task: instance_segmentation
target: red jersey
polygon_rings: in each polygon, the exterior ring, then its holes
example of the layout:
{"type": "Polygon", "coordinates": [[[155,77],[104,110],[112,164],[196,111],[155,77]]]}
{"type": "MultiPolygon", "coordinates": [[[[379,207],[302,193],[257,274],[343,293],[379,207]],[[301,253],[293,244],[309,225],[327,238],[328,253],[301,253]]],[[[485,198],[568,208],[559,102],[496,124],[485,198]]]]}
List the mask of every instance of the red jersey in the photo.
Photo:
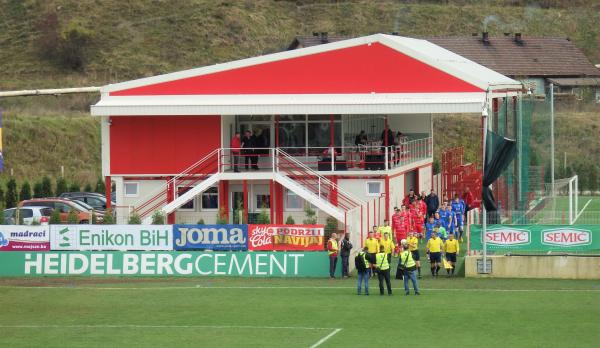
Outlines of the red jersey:
{"type": "Polygon", "coordinates": [[[419,212],[421,213],[422,217],[425,217],[427,213],[427,205],[422,199],[421,201],[417,201],[419,202],[418,204],[419,212]]]}
{"type": "Polygon", "coordinates": [[[232,153],[236,153],[236,154],[240,152],[241,144],[240,138],[234,136],[231,140],[230,146],[231,150],[232,153]]]}
{"type": "Polygon", "coordinates": [[[402,223],[402,217],[400,213],[396,213],[392,215],[392,229],[395,233],[398,230],[403,228],[402,223]]]}
{"type": "Polygon", "coordinates": [[[463,195],[463,200],[466,204],[469,207],[473,207],[474,199],[472,192],[468,191],[470,192],[465,192],[463,195]]]}

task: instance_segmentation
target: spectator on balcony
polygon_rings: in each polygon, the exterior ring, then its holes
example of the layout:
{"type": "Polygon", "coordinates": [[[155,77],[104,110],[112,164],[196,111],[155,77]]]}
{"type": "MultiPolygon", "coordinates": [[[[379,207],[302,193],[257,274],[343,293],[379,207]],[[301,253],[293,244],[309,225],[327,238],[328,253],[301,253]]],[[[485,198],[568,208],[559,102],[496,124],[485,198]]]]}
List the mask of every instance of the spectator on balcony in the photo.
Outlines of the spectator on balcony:
{"type": "Polygon", "coordinates": [[[355,146],[359,147],[360,146],[366,146],[368,140],[366,132],[364,130],[360,130],[362,131],[355,137],[355,146]]]}
{"type": "Polygon", "coordinates": [[[427,206],[427,217],[431,216],[436,212],[439,207],[439,199],[434,190],[431,190],[430,194],[426,197],[425,202],[427,206]]]}
{"type": "Polygon", "coordinates": [[[246,130],[241,142],[241,147],[243,148],[242,153],[244,157],[245,169],[249,170],[251,164],[254,169],[254,156],[255,156],[254,152],[256,144],[255,138],[250,130],[246,130]]]}
{"type": "Polygon", "coordinates": [[[234,172],[239,172],[239,160],[241,144],[240,133],[236,132],[234,136],[231,140],[230,146],[231,150],[232,163],[233,163],[232,168],[234,172]]]}

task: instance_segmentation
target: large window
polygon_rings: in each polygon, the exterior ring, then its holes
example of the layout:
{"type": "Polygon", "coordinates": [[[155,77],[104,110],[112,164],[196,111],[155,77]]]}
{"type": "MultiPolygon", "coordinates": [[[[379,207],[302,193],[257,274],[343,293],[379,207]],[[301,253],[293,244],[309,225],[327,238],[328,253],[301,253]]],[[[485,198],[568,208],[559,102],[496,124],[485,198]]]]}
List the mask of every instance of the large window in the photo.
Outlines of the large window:
{"type": "MultiPolygon", "coordinates": [[[[179,209],[194,210],[195,206],[195,198],[192,198],[192,199],[180,207],[179,209]]],[[[185,187],[177,187],[177,197],[179,197],[184,194],[192,188],[193,187],[187,187],[183,186],[185,187]]]]}
{"type": "Polygon", "coordinates": [[[279,147],[285,149],[283,150],[291,154],[303,153],[305,151],[306,141],[306,124],[303,122],[299,123],[295,122],[288,123],[279,123],[279,147]]]}
{"type": "Polygon", "coordinates": [[[285,209],[288,210],[303,210],[304,206],[304,200],[299,196],[292,191],[286,189],[285,194],[285,209]]]}
{"type": "Polygon", "coordinates": [[[219,208],[218,201],[218,188],[216,187],[212,187],[208,189],[202,194],[201,201],[201,206],[202,210],[216,210],[219,208]]]}
{"type": "Polygon", "coordinates": [[[257,211],[263,209],[269,209],[270,207],[270,195],[268,194],[257,194],[256,197],[256,209],[257,211]]]}

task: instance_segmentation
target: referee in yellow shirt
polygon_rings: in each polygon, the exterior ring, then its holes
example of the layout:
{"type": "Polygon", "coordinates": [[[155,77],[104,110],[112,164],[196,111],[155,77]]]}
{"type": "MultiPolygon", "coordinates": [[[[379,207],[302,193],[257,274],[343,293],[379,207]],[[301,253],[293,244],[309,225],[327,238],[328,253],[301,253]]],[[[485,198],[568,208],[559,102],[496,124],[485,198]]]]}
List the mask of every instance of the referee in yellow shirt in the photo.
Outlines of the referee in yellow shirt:
{"type": "Polygon", "coordinates": [[[446,259],[452,266],[451,272],[450,274],[450,270],[446,270],[449,276],[453,276],[456,266],[457,255],[459,252],[459,245],[458,240],[454,238],[454,233],[450,233],[448,239],[444,244],[443,248],[445,253],[446,259]]]}
{"type": "Polygon", "coordinates": [[[391,238],[391,232],[385,232],[383,233],[383,237],[379,242],[380,246],[384,246],[384,252],[386,253],[388,261],[391,265],[391,260],[392,254],[395,248],[395,244],[391,238]]]}
{"type": "Polygon", "coordinates": [[[433,232],[431,237],[428,241],[426,245],[427,252],[429,253],[429,256],[431,268],[431,273],[434,278],[438,276],[439,271],[441,263],[441,254],[443,246],[442,240],[438,237],[436,232],[433,232]]]}
{"type": "Polygon", "coordinates": [[[413,260],[415,261],[418,273],[418,277],[420,280],[421,276],[421,269],[419,247],[419,239],[416,232],[409,232],[407,241],[408,249],[411,252],[413,260]]]}
{"type": "MultiPolygon", "coordinates": [[[[374,236],[374,232],[370,232],[368,233],[368,237],[365,241],[363,246],[367,248],[367,257],[372,269],[372,265],[376,263],[376,255],[379,251],[379,246],[380,248],[379,242],[374,236]]],[[[371,269],[370,276],[372,276],[372,271],[371,269]]]]}

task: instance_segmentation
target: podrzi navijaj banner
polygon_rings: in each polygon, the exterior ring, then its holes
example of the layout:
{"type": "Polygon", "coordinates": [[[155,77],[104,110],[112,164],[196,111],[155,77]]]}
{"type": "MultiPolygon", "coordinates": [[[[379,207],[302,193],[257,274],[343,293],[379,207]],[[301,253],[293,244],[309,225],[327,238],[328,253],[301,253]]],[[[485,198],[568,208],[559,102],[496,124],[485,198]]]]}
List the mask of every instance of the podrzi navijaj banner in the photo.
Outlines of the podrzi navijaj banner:
{"type": "Polygon", "coordinates": [[[173,250],[233,250],[237,251],[248,250],[248,225],[173,225],[173,250]]]}
{"type": "MultiPolygon", "coordinates": [[[[600,226],[596,225],[577,225],[576,227],[555,225],[491,225],[486,231],[485,237],[488,250],[520,251],[581,251],[600,250],[600,226]]],[[[482,250],[483,246],[483,239],[481,226],[471,225],[471,249],[476,250],[482,250]]]]}
{"type": "Polygon", "coordinates": [[[248,250],[304,250],[306,251],[311,250],[318,251],[324,249],[324,225],[248,225],[248,250]]]}
{"type": "Polygon", "coordinates": [[[51,250],[172,250],[172,225],[50,225],[50,242],[51,250]]]}
{"type": "Polygon", "coordinates": [[[310,277],[328,277],[328,257],[326,252],[176,252],[172,251],[144,252],[139,251],[129,252],[110,251],[104,252],[82,251],[52,252],[0,252],[0,276],[58,276],[81,275],[116,276],[250,276],[279,277],[287,276],[310,277]]]}

